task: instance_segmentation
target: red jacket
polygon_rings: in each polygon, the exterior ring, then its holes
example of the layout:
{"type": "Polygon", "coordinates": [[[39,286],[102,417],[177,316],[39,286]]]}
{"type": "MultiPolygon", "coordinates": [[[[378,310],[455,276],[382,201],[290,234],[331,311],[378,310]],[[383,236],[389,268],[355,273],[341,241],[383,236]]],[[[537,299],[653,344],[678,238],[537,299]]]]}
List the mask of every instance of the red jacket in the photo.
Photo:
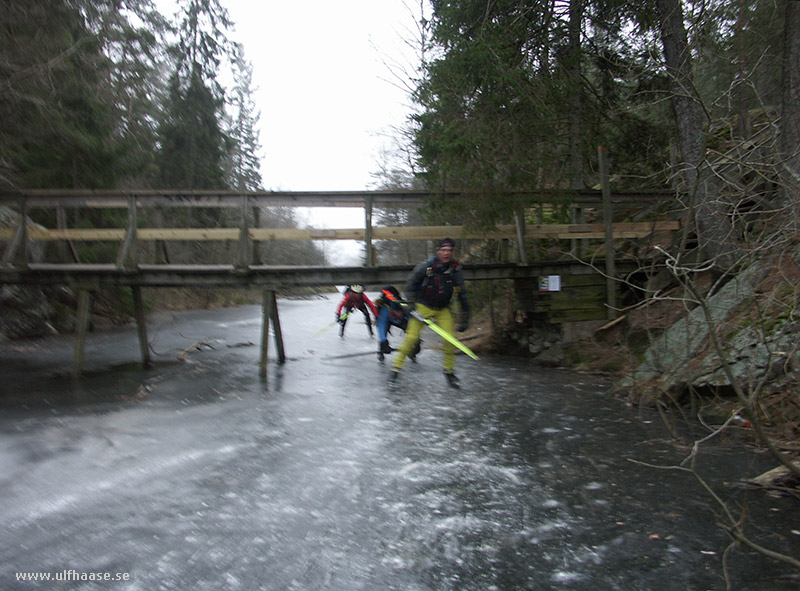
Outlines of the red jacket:
{"type": "Polygon", "coordinates": [[[336,310],[336,314],[340,315],[343,308],[348,307],[358,309],[362,309],[366,303],[375,318],[379,315],[375,306],[365,293],[356,293],[351,291],[346,293],[336,310]]]}

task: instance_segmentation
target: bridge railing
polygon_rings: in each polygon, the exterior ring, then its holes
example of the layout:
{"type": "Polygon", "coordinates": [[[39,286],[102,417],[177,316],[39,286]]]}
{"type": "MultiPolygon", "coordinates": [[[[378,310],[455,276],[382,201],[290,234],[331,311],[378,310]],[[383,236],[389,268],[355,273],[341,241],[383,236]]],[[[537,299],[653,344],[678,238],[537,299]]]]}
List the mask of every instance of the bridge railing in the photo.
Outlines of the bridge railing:
{"type": "MultiPolygon", "coordinates": [[[[237,268],[247,268],[253,264],[253,246],[261,242],[280,241],[351,240],[365,242],[367,255],[366,266],[375,266],[372,241],[389,240],[433,240],[446,235],[464,239],[510,239],[518,241],[523,263],[525,240],[548,239],[580,241],[640,238],[656,232],[672,232],[679,229],[680,223],[674,220],[604,223],[538,224],[524,223],[524,212],[517,217],[515,224],[500,225],[489,231],[477,231],[458,226],[381,227],[372,225],[372,207],[418,207],[434,194],[427,192],[380,191],[370,192],[254,192],[248,193],[203,191],[193,192],[146,191],[136,192],[106,191],[62,191],[38,190],[0,196],[0,204],[9,204],[17,210],[17,227],[0,228],[0,240],[6,243],[3,261],[7,266],[28,266],[31,246],[38,243],[68,245],[83,242],[101,242],[118,243],[113,261],[104,261],[120,268],[130,268],[142,263],[140,243],[180,241],[196,243],[225,242],[235,246],[227,263],[237,268]],[[273,206],[310,207],[363,207],[366,227],[345,229],[279,228],[260,227],[254,224],[253,208],[273,206]],[[183,216],[164,214],[169,208],[225,208],[236,213],[226,216],[226,227],[169,227],[164,225],[183,216]],[[67,227],[67,219],[81,219],[77,212],[84,209],[115,209],[121,211],[119,226],[98,228],[67,227]],[[54,211],[45,217],[55,221],[55,228],[31,222],[30,212],[42,209],[54,211]],[[145,219],[141,212],[158,210],[161,214],[145,219]],[[66,215],[67,210],[74,210],[71,216],[66,215]],[[146,226],[154,220],[156,225],[146,226]]],[[[607,197],[611,204],[656,203],[669,197],[663,193],[632,193],[607,197]]],[[[604,204],[601,192],[574,192],[574,201],[584,207],[599,207],[604,204]]],[[[77,263],[77,249],[71,248],[72,264],[77,263]]],[[[63,248],[59,263],[66,263],[63,248]]],[[[603,217],[612,216],[610,207],[603,217]]],[[[458,193],[445,196],[456,198],[458,193]]]]}

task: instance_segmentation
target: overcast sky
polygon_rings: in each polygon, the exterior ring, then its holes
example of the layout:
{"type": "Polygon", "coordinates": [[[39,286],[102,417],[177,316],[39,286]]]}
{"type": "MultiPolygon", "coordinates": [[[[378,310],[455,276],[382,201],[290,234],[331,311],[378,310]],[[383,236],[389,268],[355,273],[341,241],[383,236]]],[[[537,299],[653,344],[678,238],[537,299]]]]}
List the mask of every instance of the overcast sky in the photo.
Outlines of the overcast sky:
{"type": "MultiPolygon", "coordinates": [[[[381,150],[392,143],[385,137],[411,113],[409,96],[396,76],[413,69],[416,57],[408,42],[414,39],[416,11],[412,12],[404,0],[350,0],[343,2],[324,0],[254,2],[250,0],[222,0],[236,26],[235,39],[244,45],[246,58],[252,63],[256,102],[261,114],[262,174],[264,188],[275,190],[356,190],[373,188],[375,179],[370,175],[378,170],[381,150]]],[[[296,212],[304,226],[334,228],[364,228],[364,210],[337,208],[315,208],[296,212]]],[[[335,264],[357,264],[362,245],[353,241],[337,241],[325,244],[328,258],[335,264]]]]}
{"type": "MultiPolygon", "coordinates": [[[[235,24],[233,39],[243,45],[246,57],[253,65],[254,98],[260,114],[260,131],[263,186],[268,190],[358,190],[374,188],[372,173],[378,171],[381,149],[391,145],[392,128],[402,124],[411,111],[409,96],[398,77],[413,70],[417,58],[413,49],[420,0],[349,0],[342,2],[327,0],[286,1],[220,0],[235,24]]],[[[364,226],[364,211],[341,208],[316,208],[297,212],[302,223],[316,227],[351,228],[364,226]]],[[[180,0],[157,0],[166,16],[171,16],[180,0]]],[[[351,254],[358,248],[355,243],[336,242],[351,254]]]]}
{"type": "Polygon", "coordinates": [[[260,126],[263,149],[262,175],[265,188],[289,190],[356,190],[370,188],[381,146],[393,126],[400,125],[410,111],[407,93],[400,89],[387,62],[408,61],[410,50],[405,42],[414,28],[414,17],[402,0],[352,0],[337,3],[327,0],[283,1],[221,0],[236,24],[235,39],[244,45],[246,57],[254,66],[255,99],[261,112],[260,126]]]}

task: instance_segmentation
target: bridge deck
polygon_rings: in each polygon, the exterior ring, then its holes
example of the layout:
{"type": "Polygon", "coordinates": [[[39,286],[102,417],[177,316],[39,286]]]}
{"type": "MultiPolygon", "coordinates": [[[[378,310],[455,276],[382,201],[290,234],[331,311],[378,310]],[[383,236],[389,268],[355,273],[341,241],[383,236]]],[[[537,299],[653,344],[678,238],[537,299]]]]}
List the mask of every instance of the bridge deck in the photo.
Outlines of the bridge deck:
{"type": "MultiPolygon", "coordinates": [[[[262,287],[275,290],[282,287],[343,285],[357,283],[368,285],[403,284],[411,269],[412,265],[383,266],[379,267],[273,266],[257,265],[241,268],[231,265],[141,265],[122,269],[112,264],[32,264],[22,267],[0,268],[0,284],[44,285],[71,285],[88,289],[114,286],[165,287],[262,287]]],[[[587,264],[576,261],[546,261],[527,265],[511,264],[464,264],[465,279],[472,280],[520,279],[552,274],[577,274],[598,272],[587,264]]]]}

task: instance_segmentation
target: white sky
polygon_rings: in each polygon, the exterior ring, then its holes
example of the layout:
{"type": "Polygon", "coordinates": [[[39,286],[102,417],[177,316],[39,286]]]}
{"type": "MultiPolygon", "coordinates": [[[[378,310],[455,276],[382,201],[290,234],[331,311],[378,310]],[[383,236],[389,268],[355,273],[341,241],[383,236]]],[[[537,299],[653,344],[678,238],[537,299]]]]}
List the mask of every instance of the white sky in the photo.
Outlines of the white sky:
{"type": "MultiPolygon", "coordinates": [[[[361,190],[375,187],[372,174],[379,169],[381,148],[391,146],[392,128],[402,125],[411,110],[407,89],[400,88],[399,73],[413,71],[417,58],[413,49],[420,0],[350,0],[343,2],[324,0],[286,1],[220,0],[235,24],[233,39],[243,45],[246,57],[253,65],[254,97],[259,114],[263,186],[269,190],[361,190]]],[[[300,223],[321,228],[364,228],[364,210],[340,208],[316,208],[297,211],[300,223]]],[[[344,249],[351,254],[359,249],[356,243],[337,241],[327,252],[344,249]]],[[[163,13],[171,17],[179,0],[159,0],[163,13]]]]}
{"type": "Polygon", "coordinates": [[[370,174],[378,168],[375,161],[382,142],[380,134],[401,123],[409,111],[407,94],[389,81],[393,74],[384,61],[393,62],[406,48],[403,39],[414,26],[413,17],[402,0],[351,0],[344,2],[322,0],[254,2],[250,0],[221,0],[236,24],[235,39],[244,45],[246,58],[253,64],[257,104],[261,111],[261,139],[265,150],[262,171],[265,188],[291,190],[356,190],[368,188],[372,182],[370,174]]]}
{"type": "MultiPolygon", "coordinates": [[[[350,0],[342,3],[323,0],[254,2],[250,0],[221,0],[236,25],[234,38],[244,46],[246,58],[252,63],[256,104],[261,113],[262,177],[266,190],[357,190],[374,188],[375,179],[370,175],[378,170],[381,148],[389,146],[393,127],[400,126],[411,111],[407,90],[399,88],[398,72],[413,67],[415,57],[409,43],[414,34],[416,17],[403,0],[350,0]]],[[[300,219],[315,227],[342,228],[365,227],[363,210],[335,208],[314,209],[300,219]]]]}

